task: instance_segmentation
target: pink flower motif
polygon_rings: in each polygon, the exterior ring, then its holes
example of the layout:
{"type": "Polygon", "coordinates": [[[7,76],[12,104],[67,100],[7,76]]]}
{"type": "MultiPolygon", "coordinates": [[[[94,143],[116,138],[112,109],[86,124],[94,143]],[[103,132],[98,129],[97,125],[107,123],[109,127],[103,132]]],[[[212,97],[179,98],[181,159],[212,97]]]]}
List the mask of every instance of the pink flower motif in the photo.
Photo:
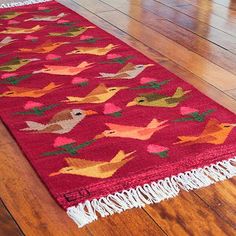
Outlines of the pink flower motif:
{"type": "Polygon", "coordinates": [[[25,40],[29,40],[34,41],[38,40],[38,37],[29,35],[28,34],[25,38],[25,40]]]}
{"type": "Polygon", "coordinates": [[[140,84],[146,84],[152,82],[156,82],[156,79],[149,77],[142,77],[140,80],[140,84]]]}
{"type": "Polygon", "coordinates": [[[76,85],[77,84],[88,83],[89,80],[85,78],[79,77],[74,77],[71,82],[72,84],[76,85]]]}
{"type": "Polygon", "coordinates": [[[122,57],[120,54],[108,54],[107,57],[107,59],[114,59],[122,57]]]}
{"type": "Polygon", "coordinates": [[[73,143],[77,142],[76,141],[72,139],[63,137],[57,137],[54,141],[54,142],[53,146],[56,147],[58,147],[73,143]]]}
{"type": "Polygon", "coordinates": [[[24,109],[27,110],[34,109],[32,108],[42,107],[44,104],[36,102],[30,101],[29,101],[24,105],[24,109]]]}
{"type": "Polygon", "coordinates": [[[66,20],[60,19],[62,20],[58,20],[57,23],[59,24],[68,23],[69,21],[70,20],[66,20]]]}
{"type": "Polygon", "coordinates": [[[18,75],[17,73],[5,73],[1,75],[1,79],[6,79],[10,77],[14,77],[18,75]]]}
{"type": "Polygon", "coordinates": [[[180,109],[180,113],[183,115],[187,115],[195,112],[198,112],[198,110],[193,108],[187,107],[181,107],[180,109]]]}
{"type": "Polygon", "coordinates": [[[147,151],[150,153],[159,153],[164,152],[170,150],[166,147],[165,147],[158,145],[154,144],[150,144],[149,146],[148,144],[147,151]]]}
{"type": "Polygon", "coordinates": [[[9,20],[8,23],[10,25],[19,24],[21,22],[14,20],[9,20]]]}
{"type": "Polygon", "coordinates": [[[121,108],[117,106],[112,103],[106,103],[104,106],[104,112],[102,113],[106,114],[110,114],[114,113],[119,112],[122,110],[121,108]]]}
{"type": "Polygon", "coordinates": [[[80,38],[80,40],[86,40],[93,39],[95,37],[87,35],[82,35],[80,38]]]}
{"type": "Polygon", "coordinates": [[[61,56],[59,55],[53,54],[49,54],[46,56],[46,60],[57,60],[61,59],[61,56]]]}
{"type": "Polygon", "coordinates": [[[40,6],[42,7],[38,7],[38,10],[48,10],[48,8],[46,7],[40,6]]]}

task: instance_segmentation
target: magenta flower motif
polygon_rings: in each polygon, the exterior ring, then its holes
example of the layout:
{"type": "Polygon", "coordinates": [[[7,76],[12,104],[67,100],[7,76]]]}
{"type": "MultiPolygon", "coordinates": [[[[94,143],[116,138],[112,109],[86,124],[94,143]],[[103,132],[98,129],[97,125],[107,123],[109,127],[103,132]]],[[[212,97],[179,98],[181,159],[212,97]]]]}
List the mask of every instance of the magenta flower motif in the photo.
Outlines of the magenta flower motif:
{"type": "Polygon", "coordinates": [[[168,156],[168,154],[169,148],[162,146],[154,144],[150,144],[149,146],[148,144],[147,151],[150,153],[155,155],[159,155],[162,158],[164,158],[168,156]]]}
{"type": "Polygon", "coordinates": [[[89,80],[86,78],[78,77],[74,77],[71,82],[73,85],[86,86],[88,85],[89,80]]]}
{"type": "Polygon", "coordinates": [[[54,141],[54,142],[53,146],[55,147],[59,147],[70,144],[75,143],[76,141],[72,139],[63,137],[57,137],[54,141]]]}
{"type": "Polygon", "coordinates": [[[45,105],[44,104],[32,101],[28,101],[24,106],[24,109],[27,110],[28,110],[41,107],[45,105]]]}
{"type": "Polygon", "coordinates": [[[86,40],[93,39],[95,37],[87,35],[82,35],[80,38],[80,40],[86,40]]]}
{"type": "Polygon", "coordinates": [[[123,57],[119,54],[108,54],[107,57],[107,59],[111,60],[112,59],[120,58],[123,57]]]}
{"type": "Polygon", "coordinates": [[[145,84],[153,82],[156,82],[156,79],[149,77],[142,77],[140,80],[140,84],[145,84]]]}
{"type": "Polygon", "coordinates": [[[70,20],[66,20],[60,19],[62,20],[58,20],[57,23],[59,24],[68,23],[69,21],[70,20]]]}
{"type": "Polygon", "coordinates": [[[38,40],[38,37],[29,35],[28,34],[25,38],[25,40],[34,42],[38,40]]]}
{"type": "Polygon", "coordinates": [[[19,24],[21,22],[14,20],[9,20],[8,23],[10,25],[19,24]]]}
{"type": "Polygon", "coordinates": [[[182,107],[180,108],[180,112],[182,115],[186,115],[191,114],[197,112],[198,112],[198,110],[193,108],[187,107],[182,107]]]}
{"type": "Polygon", "coordinates": [[[1,75],[1,79],[6,79],[10,77],[14,77],[18,75],[17,73],[5,73],[1,75]]]}
{"type": "Polygon", "coordinates": [[[112,103],[106,103],[104,106],[104,112],[102,112],[106,115],[111,115],[117,117],[121,116],[121,113],[122,109],[118,106],[117,106],[112,103]]]}
{"type": "Polygon", "coordinates": [[[53,54],[49,54],[46,56],[46,60],[60,60],[61,58],[61,56],[59,55],[53,54]]]}

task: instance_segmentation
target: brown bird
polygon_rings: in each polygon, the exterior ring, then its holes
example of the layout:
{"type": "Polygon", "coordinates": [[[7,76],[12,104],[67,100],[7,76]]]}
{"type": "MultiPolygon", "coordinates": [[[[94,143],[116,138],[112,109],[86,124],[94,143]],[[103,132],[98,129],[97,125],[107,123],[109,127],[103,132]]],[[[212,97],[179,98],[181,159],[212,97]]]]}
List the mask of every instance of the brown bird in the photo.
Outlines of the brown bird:
{"type": "Polygon", "coordinates": [[[24,52],[42,53],[48,53],[63,45],[68,44],[70,43],[68,42],[51,42],[51,40],[49,40],[44,43],[40,45],[35,48],[32,49],[28,48],[20,48],[19,51],[24,52]]]}
{"type": "Polygon", "coordinates": [[[51,92],[57,89],[63,85],[61,84],[56,85],[55,83],[51,82],[51,83],[41,89],[42,88],[29,88],[13,86],[8,86],[9,91],[7,91],[2,94],[0,94],[0,98],[3,97],[26,97],[37,98],[45,95],[46,94],[51,92]]]}
{"type": "Polygon", "coordinates": [[[69,132],[87,116],[90,115],[97,114],[97,112],[91,110],[71,109],[68,109],[61,111],[53,116],[53,117],[47,124],[43,124],[38,122],[30,121],[26,121],[27,126],[29,127],[20,130],[24,131],[32,131],[36,133],[47,133],[64,134],[69,132]]]}
{"type": "Polygon", "coordinates": [[[108,178],[114,175],[116,171],[126,164],[128,162],[134,158],[132,155],[135,151],[126,154],[123,150],[120,150],[111,161],[92,161],[83,159],[75,158],[65,158],[65,160],[69,166],[61,169],[58,172],[52,173],[48,176],[55,176],[61,174],[67,174],[78,175],[96,178],[108,178]]]}
{"type": "Polygon", "coordinates": [[[180,136],[178,137],[180,141],[173,144],[183,144],[188,145],[204,143],[219,145],[217,144],[223,144],[227,138],[234,127],[236,127],[236,124],[224,123],[222,123],[216,119],[210,119],[207,124],[203,131],[200,135],[196,136],[180,136]]]}
{"type": "Polygon", "coordinates": [[[40,30],[44,28],[44,26],[37,25],[31,28],[25,29],[27,28],[22,28],[10,27],[6,27],[6,30],[0,31],[0,33],[5,34],[27,34],[35,32],[40,30]]]}

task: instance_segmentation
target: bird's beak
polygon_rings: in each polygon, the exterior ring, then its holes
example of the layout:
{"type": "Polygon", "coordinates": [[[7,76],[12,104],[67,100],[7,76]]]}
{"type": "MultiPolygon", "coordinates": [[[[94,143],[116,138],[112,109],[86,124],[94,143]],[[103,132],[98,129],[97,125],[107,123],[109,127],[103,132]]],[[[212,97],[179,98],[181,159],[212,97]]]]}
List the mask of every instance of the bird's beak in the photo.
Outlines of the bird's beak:
{"type": "Polygon", "coordinates": [[[146,64],[145,67],[149,67],[154,66],[154,64],[146,64]]]}
{"type": "Polygon", "coordinates": [[[32,74],[37,74],[43,72],[40,70],[36,71],[33,71],[32,74]]]}
{"type": "Polygon", "coordinates": [[[128,89],[130,87],[118,87],[122,90],[123,89],[128,89]]]}
{"type": "Polygon", "coordinates": [[[74,54],[73,51],[71,52],[66,53],[66,55],[70,55],[74,54]]]}
{"type": "Polygon", "coordinates": [[[60,175],[58,174],[62,174],[59,172],[55,172],[48,175],[51,176],[49,177],[60,175]]]}
{"type": "Polygon", "coordinates": [[[126,107],[135,106],[137,104],[133,101],[129,102],[126,106],[126,107]]]}
{"type": "Polygon", "coordinates": [[[87,115],[90,115],[99,114],[95,111],[91,110],[87,110],[83,112],[87,115]]]}
{"type": "Polygon", "coordinates": [[[28,59],[32,62],[35,61],[39,61],[41,59],[35,58],[31,58],[33,59],[28,59]]]}
{"type": "Polygon", "coordinates": [[[105,137],[106,136],[102,133],[97,135],[93,138],[96,140],[100,139],[105,137]]]}
{"type": "Polygon", "coordinates": [[[236,124],[231,124],[232,127],[236,127],[236,124]]]}
{"type": "Polygon", "coordinates": [[[95,28],[95,26],[94,26],[89,26],[85,28],[90,29],[95,28]]]}

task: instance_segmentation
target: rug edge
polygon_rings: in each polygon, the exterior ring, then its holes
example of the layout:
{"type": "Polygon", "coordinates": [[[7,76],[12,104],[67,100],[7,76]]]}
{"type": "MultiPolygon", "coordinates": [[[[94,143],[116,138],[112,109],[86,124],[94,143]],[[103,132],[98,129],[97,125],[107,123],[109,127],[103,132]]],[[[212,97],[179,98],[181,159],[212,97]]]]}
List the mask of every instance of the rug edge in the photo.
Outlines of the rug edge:
{"type": "Polygon", "coordinates": [[[23,6],[36,4],[41,3],[53,1],[55,0],[24,0],[26,1],[22,0],[24,1],[19,1],[8,3],[3,3],[0,5],[0,9],[5,9],[17,7],[23,6]]]}
{"type": "Polygon", "coordinates": [[[67,207],[67,214],[77,225],[80,228],[98,219],[97,212],[102,218],[116,213],[120,213],[126,210],[134,208],[140,208],[146,205],[157,203],[178,196],[180,190],[188,191],[209,186],[217,182],[232,178],[232,177],[236,176],[236,157],[235,157],[213,164],[181,173],[175,176],[166,177],[165,179],[132,188],[111,194],[107,195],[106,197],[102,197],[98,199],[88,200],[83,203],[79,203],[77,206],[67,207]]]}

